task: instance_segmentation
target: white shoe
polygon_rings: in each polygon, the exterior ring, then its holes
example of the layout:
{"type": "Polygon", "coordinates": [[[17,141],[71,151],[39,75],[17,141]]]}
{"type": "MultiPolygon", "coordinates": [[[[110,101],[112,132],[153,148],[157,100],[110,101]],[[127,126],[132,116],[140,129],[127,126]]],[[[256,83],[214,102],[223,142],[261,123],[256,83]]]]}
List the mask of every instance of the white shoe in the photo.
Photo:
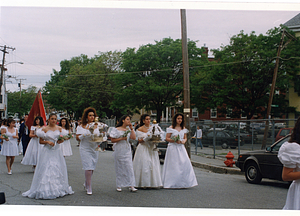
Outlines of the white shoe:
{"type": "Polygon", "coordinates": [[[123,190],[120,188],[115,189],[119,192],[121,192],[123,190]]]}
{"type": "Polygon", "coordinates": [[[10,171],[9,173],[8,171],[8,175],[12,175],[12,171],[10,171]]]}
{"type": "Polygon", "coordinates": [[[130,187],[129,190],[131,192],[135,192],[139,189],[133,188],[135,187],[130,187]]]}

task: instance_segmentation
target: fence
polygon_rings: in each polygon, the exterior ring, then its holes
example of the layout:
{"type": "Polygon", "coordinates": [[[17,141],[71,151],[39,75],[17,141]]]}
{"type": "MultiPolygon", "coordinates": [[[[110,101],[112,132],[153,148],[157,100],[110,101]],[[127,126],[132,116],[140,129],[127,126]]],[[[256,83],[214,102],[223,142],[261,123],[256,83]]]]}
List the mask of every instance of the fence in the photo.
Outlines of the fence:
{"type": "MultiPolygon", "coordinates": [[[[204,120],[191,122],[190,125],[191,148],[191,153],[210,155],[214,158],[217,156],[224,156],[230,151],[235,155],[239,155],[241,152],[246,151],[258,150],[262,149],[265,129],[267,119],[256,119],[254,120],[239,120],[235,121],[231,120],[217,121],[204,120]],[[201,141],[202,141],[202,149],[200,143],[196,144],[196,139],[195,134],[197,126],[199,126],[203,134],[201,141]]],[[[269,119],[269,126],[267,132],[266,147],[271,145],[281,137],[290,133],[297,119],[269,119]]],[[[169,123],[161,123],[163,129],[170,125],[169,123]]]]}

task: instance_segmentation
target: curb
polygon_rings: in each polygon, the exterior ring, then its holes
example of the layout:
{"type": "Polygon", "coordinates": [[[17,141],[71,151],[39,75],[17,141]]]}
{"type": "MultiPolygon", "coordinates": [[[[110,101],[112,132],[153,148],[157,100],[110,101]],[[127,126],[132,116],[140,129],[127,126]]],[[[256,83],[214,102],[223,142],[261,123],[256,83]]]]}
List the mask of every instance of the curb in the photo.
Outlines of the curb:
{"type": "Polygon", "coordinates": [[[231,167],[221,167],[209,164],[196,162],[195,161],[191,161],[192,165],[195,167],[206,169],[216,173],[225,174],[234,174],[243,175],[243,171],[242,173],[239,168],[231,167]]]}

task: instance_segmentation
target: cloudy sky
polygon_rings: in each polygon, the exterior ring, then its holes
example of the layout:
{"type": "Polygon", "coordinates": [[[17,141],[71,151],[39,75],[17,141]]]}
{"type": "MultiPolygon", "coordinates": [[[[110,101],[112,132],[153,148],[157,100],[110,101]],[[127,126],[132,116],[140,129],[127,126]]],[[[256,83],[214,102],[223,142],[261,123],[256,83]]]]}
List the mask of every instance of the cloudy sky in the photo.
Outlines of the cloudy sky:
{"type": "MultiPolygon", "coordinates": [[[[24,1],[32,4],[26,4],[13,0],[8,1],[2,0],[0,10],[0,47],[5,45],[16,49],[13,51],[8,49],[9,53],[5,56],[8,71],[6,73],[17,78],[15,79],[7,79],[7,89],[11,91],[20,91],[17,82],[22,82],[22,89],[26,89],[30,84],[41,88],[49,78],[54,69],[60,71],[60,61],[84,54],[92,57],[100,51],[102,52],[118,50],[124,51],[127,47],[136,47],[168,37],[175,39],[181,38],[180,8],[186,7],[188,38],[198,41],[198,47],[205,45],[210,49],[220,48],[221,45],[228,45],[230,37],[243,30],[247,33],[254,31],[258,34],[263,33],[288,21],[300,12],[300,1],[290,0],[288,4],[279,4],[283,1],[271,1],[265,0],[263,4],[258,1],[248,1],[237,7],[239,0],[232,5],[223,5],[219,2],[227,2],[219,0],[217,4],[210,6],[203,1],[186,1],[190,4],[177,5],[180,1],[164,1],[164,5],[158,4],[163,1],[143,1],[145,6],[139,4],[119,4],[125,1],[118,1],[113,4],[109,4],[105,1],[94,1],[86,0],[84,4],[72,5],[68,3],[60,4],[55,1],[43,1],[44,5],[34,1],[24,1]],[[155,6],[146,4],[150,2],[157,5],[155,6]],[[24,64],[13,63],[11,62],[24,62],[24,64]],[[108,4],[94,4],[101,2],[108,4]],[[56,4],[50,4],[49,2],[56,2],[56,4]]],[[[0,55],[2,60],[2,51],[0,55]]]]}

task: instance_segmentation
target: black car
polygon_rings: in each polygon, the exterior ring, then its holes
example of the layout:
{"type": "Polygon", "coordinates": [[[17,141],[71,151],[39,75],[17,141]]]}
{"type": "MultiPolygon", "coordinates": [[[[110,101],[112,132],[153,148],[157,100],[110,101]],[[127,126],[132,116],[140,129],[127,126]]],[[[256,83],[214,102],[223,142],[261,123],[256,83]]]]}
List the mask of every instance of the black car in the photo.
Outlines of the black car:
{"type": "Polygon", "coordinates": [[[264,150],[251,151],[240,154],[238,159],[236,162],[236,166],[240,168],[241,172],[245,172],[245,176],[246,180],[250,183],[254,183],[256,184],[261,182],[262,178],[266,178],[283,181],[282,178],[282,172],[283,166],[277,157],[279,149],[283,143],[289,140],[290,136],[291,135],[287,135],[287,136],[279,140],[264,150]]]}
{"type": "MultiPolygon", "coordinates": [[[[223,131],[223,130],[221,131],[215,131],[216,139],[216,146],[220,146],[225,149],[229,147],[232,148],[236,148],[238,145],[238,136],[228,131],[223,131]]],[[[202,145],[206,147],[210,145],[213,145],[214,133],[214,131],[210,131],[206,133],[203,133],[202,138],[202,145]]],[[[242,137],[240,135],[240,146],[244,145],[244,141],[242,137]]]]}
{"type": "MultiPolygon", "coordinates": [[[[243,139],[245,143],[251,144],[253,140],[253,143],[256,143],[258,141],[257,132],[255,131],[254,130],[252,134],[252,131],[248,131],[243,129],[240,129],[239,134],[240,132],[240,137],[242,137],[242,139],[243,139]]],[[[238,136],[238,130],[227,130],[232,133],[236,136],[238,136]]],[[[226,129],[225,131],[227,131],[226,129]]]]}

